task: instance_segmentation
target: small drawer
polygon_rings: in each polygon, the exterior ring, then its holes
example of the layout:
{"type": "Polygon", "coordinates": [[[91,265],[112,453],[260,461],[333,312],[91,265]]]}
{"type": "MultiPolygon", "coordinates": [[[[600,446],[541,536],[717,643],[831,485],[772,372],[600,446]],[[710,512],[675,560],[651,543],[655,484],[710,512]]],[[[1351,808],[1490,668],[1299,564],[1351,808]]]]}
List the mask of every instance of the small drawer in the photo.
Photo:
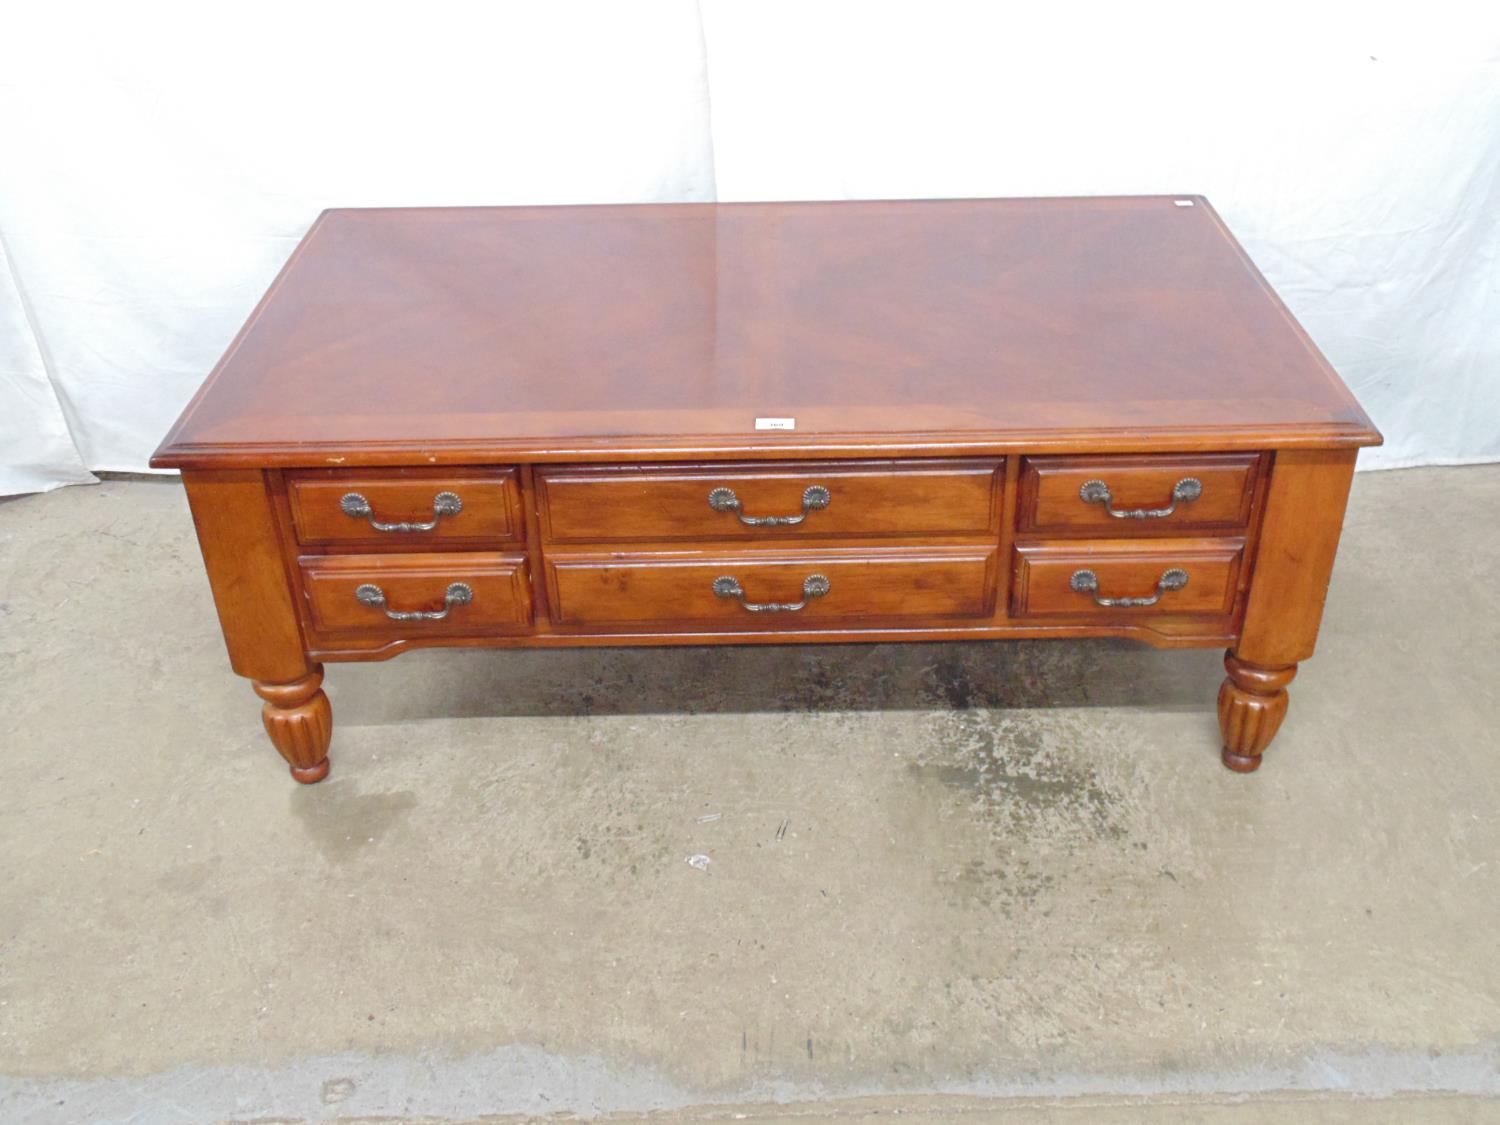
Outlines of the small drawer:
{"type": "Polygon", "coordinates": [[[857,627],[866,622],[991,617],[995,602],[996,551],[979,547],[790,553],[747,552],[718,555],[564,555],[548,563],[552,612],[557,625],[636,626],[657,629],[688,628],[796,630],[834,625],[857,627]]]}
{"type": "Polygon", "coordinates": [[[937,462],[839,462],[712,466],[592,467],[551,468],[537,472],[543,534],[550,543],[701,541],[745,541],[797,538],[887,538],[917,536],[986,536],[998,533],[1001,462],[956,460],[937,462]]]}
{"type": "Polygon", "coordinates": [[[325,632],[415,636],[434,634],[486,634],[525,630],[532,622],[532,604],[525,556],[467,552],[450,554],[401,554],[304,557],[301,561],[304,591],[315,630],[325,632]]]}
{"type": "Polygon", "coordinates": [[[383,470],[378,472],[308,471],[288,475],[288,497],[299,542],[310,545],[405,545],[428,542],[451,544],[506,544],[523,540],[520,493],[514,469],[447,471],[415,470],[383,470]]]}
{"type": "Polygon", "coordinates": [[[1064,533],[1078,531],[1098,535],[1180,534],[1184,530],[1242,530],[1248,524],[1260,459],[1258,454],[1212,454],[1176,456],[1062,457],[1027,457],[1022,471],[1019,527],[1022,532],[1064,533]]]}
{"type": "Polygon", "coordinates": [[[1243,540],[1224,538],[1152,542],[1106,541],[1047,543],[1017,548],[1012,604],[1015,617],[1054,616],[1084,617],[1103,621],[1145,616],[1222,616],[1233,612],[1243,552],[1243,540]]]}

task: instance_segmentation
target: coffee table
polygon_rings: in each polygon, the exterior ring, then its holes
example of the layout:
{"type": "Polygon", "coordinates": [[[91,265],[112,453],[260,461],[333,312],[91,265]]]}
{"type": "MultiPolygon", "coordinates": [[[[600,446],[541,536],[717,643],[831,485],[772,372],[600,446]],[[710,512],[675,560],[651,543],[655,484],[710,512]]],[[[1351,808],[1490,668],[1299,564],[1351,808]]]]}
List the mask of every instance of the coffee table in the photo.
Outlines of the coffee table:
{"type": "Polygon", "coordinates": [[[324,662],[379,660],[422,646],[577,646],[1126,637],[1161,646],[1226,648],[1218,702],[1225,766],[1254,771],[1283,720],[1297,663],[1312,655],[1358,449],[1381,436],[1202,196],[1116,198],[339,210],[322,213],[151,462],[181,469],[233,670],[253,681],[270,739],[302,783],[326,777],[333,716],[322,686],[324,662]]]}

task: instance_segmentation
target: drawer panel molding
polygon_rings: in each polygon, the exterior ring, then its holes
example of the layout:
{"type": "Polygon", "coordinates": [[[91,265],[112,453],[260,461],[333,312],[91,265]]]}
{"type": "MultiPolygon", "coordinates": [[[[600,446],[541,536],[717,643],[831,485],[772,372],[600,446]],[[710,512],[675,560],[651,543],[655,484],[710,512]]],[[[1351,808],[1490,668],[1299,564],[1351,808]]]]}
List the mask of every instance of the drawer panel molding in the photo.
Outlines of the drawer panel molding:
{"type": "Polygon", "coordinates": [[[1224,616],[1233,612],[1243,552],[1243,540],[1242,539],[1160,540],[1149,544],[1129,541],[1066,542],[1025,545],[1017,548],[1012,606],[1015,617],[1069,616],[1106,622],[1144,615],[1224,616]]]}
{"type": "Polygon", "coordinates": [[[1002,461],[957,459],[938,462],[837,462],[715,466],[563,467],[540,469],[537,475],[543,538],[553,544],[746,540],[989,536],[998,532],[1002,461]]]}
{"type": "Polygon", "coordinates": [[[362,548],[434,543],[461,545],[516,543],[522,539],[520,492],[513,468],[448,471],[394,470],[366,473],[312,471],[288,474],[287,493],[297,538],[304,545],[348,545],[362,548]]]}
{"type": "Polygon", "coordinates": [[[303,587],[313,628],[319,632],[395,638],[522,631],[532,624],[532,608],[527,563],[523,556],[470,552],[423,554],[310,556],[301,560],[303,587]]]}
{"type": "Polygon", "coordinates": [[[1192,456],[1027,457],[1022,472],[1019,527],[1022,533],[1085,533],[1108,536],[1171,535],[1187,530],[1244,530],[1248,525],[1260,460],[1256,454],[1213,454],[1192,456]]]}
{"type": "Polygon", "coordinates": [[[778,553],[754,552],[629,555],[566,555],[549,559],[549,591],[554,622],[560,626],[649,626],[654,628],[797,629],[836,622],[847,626],[867,621],[987,618],[994,615],[997,551],[986,547],[778,553]]]}

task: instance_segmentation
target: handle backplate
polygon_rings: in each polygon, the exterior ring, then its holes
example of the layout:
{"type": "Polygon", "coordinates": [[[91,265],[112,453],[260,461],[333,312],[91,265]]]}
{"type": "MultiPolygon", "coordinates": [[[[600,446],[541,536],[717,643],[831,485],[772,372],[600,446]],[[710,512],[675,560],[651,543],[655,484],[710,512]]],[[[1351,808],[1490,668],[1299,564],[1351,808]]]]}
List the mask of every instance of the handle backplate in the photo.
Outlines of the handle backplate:
{"type": "Polygon", "coordinates": [[[1185,588],[1189,581],[1189,573],[1183,568],[1172,568],[1163,572],[1158,581],[1154,595],[1142,597],[1102,597],[1099,593],[1099,578],[1092,569],[1079,569],[1070,576],[1070,588],[1076,592],[1090,594],[1096,605],[1103,607],[1145,607],[1157,604],[1165,593],[1185,588]]]}
{"type": "Polygon", "coordinates": [[[747,601],[744,590],[739,581],[732,576],[721,576],[715,579],[712,586],[713,592],[719,598],[736,598],[746,611],[754,613],[771,612],[797,612],[803,610],[812,599],[826,596],[831,590],[830,580],[822,574],[812,574],[805,579],[802,586],[803,600],[793,603],[779,603],[773,602],[759,603],[747,601]]]}
{"type": "Polygon", "coordinates": [[[436,611],[399,611],[388,608],[386,595],[380,586],[372,583],[361,584],[355,591],[356,598],[363,605],[382,609],[386,617],[394,621],[438,621],[447,618],[455,606],[470,604],[474,599],[472,588],[464,582],[453,582],[446,588],[444,600],[444,608],[436,611]]]}
{"type": "Polygon", "coordinates": [[[754,527],[773,527],[794,526],[803,522],[810,512],[828,508],[831,502],[831,492],[823,485],[812,485],[805,490],[802,497],[802,509],[799,514],[783,516],[749,516],[744,514],[742,502],[733,489],[723,486],[714,488],[708,495],[709,506],[719,512],[734,512],[743,524],[754,527]]]}
{"type": "Polygon", "coordinates": [[[1110,516],[1120,519],[1159,519],[1171,516],[1181,503],[1190,503],[1202,496],[1203,486],[1198,478],[1188,477],[1180,480],[1174,485],[1170,502],[1166,507],[1154,508],[1120,509],[1113,506],[1113,498],[1109,486],[1102,480],[1089,480],[1080,487],[1080,497],[1086,503],[1101,503],[1110,516]]]}
{"type": "Polygon", "coordinates": [[[443,516],[457,516],[464,509],[460,495],[450,491],[443,491],[436,494],[433,501],[433,519],[425,522],[383,522],[377,519],[368,500],[362,493],[348,492],[341,498],[340,507],[345,514],[355,519],[366,518],[373,529],[382,532],[407,533],[425,532],[434,530],[443,516]]]}

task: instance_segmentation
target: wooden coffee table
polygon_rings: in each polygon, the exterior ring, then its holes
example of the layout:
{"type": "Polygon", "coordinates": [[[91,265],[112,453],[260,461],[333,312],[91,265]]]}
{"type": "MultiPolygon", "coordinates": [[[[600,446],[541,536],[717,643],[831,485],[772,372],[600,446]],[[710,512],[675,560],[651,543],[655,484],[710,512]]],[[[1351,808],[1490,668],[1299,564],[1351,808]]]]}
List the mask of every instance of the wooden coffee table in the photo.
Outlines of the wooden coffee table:
{"type": "Polygon", "coordinates": [[[1296,664],[1312,654],[1358,447],[1380,442],[1377,430],[1202,197],[1117,198],[325,211],[151,462],[182,470],[233,669],[253,681],[271,740],[303,783],[326,777],[332,722],[322,662],[385,659],[415,647],[783,643],[1125,636],[1161,646],[1228,648],[1218,705],[1226,766],[1252,771],[1283,720],[1296,664]]]}

